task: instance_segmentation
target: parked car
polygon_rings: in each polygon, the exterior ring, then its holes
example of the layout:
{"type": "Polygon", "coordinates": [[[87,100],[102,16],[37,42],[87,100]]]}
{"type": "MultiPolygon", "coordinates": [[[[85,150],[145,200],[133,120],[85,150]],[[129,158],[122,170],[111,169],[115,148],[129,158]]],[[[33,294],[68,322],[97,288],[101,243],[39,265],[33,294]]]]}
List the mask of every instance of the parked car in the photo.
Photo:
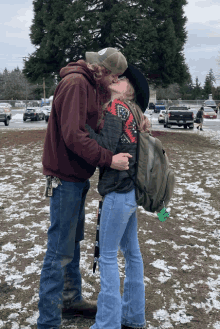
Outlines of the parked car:
{"type": "Polygon", "coordinates": [[[218,109],[214,100],[206,100],[205,102],[204,100],[203,107],[211,107],[217,114],[218,110],[218,109]]]}
{"type": "Polygon", "coordinates": [[[45,121],[48,122],[51,111],[51,106],[43,106],[42,109],[43,113],[44,111],[45,117],[45,121]]]}
{"type": "Polygon", "coordinates": [[[155,108],[155,104],[153,103],[149,103],[149,107],[148,105],[149,110],[154,110],[155,108]]]}
{"type": "Polygon", "coordinates": [[[39,108],[33,107],[28,107],[25,111],[23,115],[23,121],[27,121],[25,120],[30,119],[31,121],[35,121],[44,120],[45,116],[44,112],[39,108]]]}
{"type": "Polygon", "coordinates": [[[160,123],[164,123],[165,121],[165,116],[166,110],[161,110],[158,117],[158,122],[160,123]]]}
{"type": "Polygon", "coordinates": [[[5,126],[9,126],[9,123],[12,117],[11,110],[11,109],[8,105],[7,103],[1,103],[0,106],[0,122],[4,122],[5,126]],[[4,105],[5,104],[7,105],[4,105]]]}
{"type": "Polygon", "coordinates": [[[7,103],[0,103],[1,108],[2,107],[5,107],[12,108],[11,104],[7,103]]]}
{"type": "Polygon", "coordinates": [[[217,115],[214,109],[209,107],[204,107],[204,109],[203,118],[216,119],[217,117],[217,115]]]}
{"type": "Polygon", "coordinates": [[[158,101],[157,103],[156,101],[154,112],[157,113],[158,113],[162,110],[166,110],[166,109],[165,105],[163,101],[158,101]]]}
{"type": "Polygon", "coordinates": [[[188,126],[190,130],[194,128],[194,115],[193,111],[189,110],[188,109],[187,107],[183,106],[171,106],[165,114],[165,118],[164,127],[169,128],[174,125],[176,125],[180,127],[183,126],[186,130],[188,126]]]}
{"type": "Polygon", "coordinates": [[[19,107],[22,108],[26,106],[24,102],[18,101],[20,102],[16,102],[15,104],[15,107],[19,107]]]}

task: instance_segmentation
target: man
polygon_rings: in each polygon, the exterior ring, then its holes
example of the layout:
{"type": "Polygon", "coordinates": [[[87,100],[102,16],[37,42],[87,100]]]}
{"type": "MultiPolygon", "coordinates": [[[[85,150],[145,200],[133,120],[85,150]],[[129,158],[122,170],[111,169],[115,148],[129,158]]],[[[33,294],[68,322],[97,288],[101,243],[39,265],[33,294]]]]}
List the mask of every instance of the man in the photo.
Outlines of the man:
{"type": "MultiPolygon", "coordinates": [[[[55,90],[54,97],[45,140],[43,156],[43,174],[47,176],[49,184],[52,184],[50,203],[50,215],[51,225],[48,231],[48,244],[41,274],[39,296],[39,317],[37,323],[38,329],[59,328],[61,323],[61,310],[64,318],[80,315],[94,318],[97,308],[96,302],[88,301],[82,298],[81,283],[81,276],[79,267],[80,255],[80,241],[84,239],[84,228],[85,212],[84,207],[86,195],[90,187],[89,178],[94,174],[96,167],[109,167],[119,170],[129,170],[128,159],[131,155],[127,153],[123,153],[113,156],[112,152],[99,146],[97,142],[89,138],[89,134],[85,128],[86,123],[98,132],[97,125],[102,115],[101,104],[106,101],[105,91],[108,85],[117,81],[118,77],[127,69],[127,62],[122,53],[113,48],[106,48],[97,53],[86,52],[86,61],[80,60],[75,63],[70,63],[60,71],[61,81],[55,90]]],[[[49,195],[48,188],[45,195],[49,195]]]]}

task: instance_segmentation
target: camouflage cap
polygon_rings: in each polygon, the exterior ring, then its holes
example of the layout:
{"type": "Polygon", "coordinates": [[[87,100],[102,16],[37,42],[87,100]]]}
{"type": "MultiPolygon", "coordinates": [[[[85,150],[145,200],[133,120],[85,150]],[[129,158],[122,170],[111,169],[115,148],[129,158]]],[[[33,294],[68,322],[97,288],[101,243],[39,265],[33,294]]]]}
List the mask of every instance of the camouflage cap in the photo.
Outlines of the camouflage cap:
{"type": "Polygon", "coordinates": [[[86,57],[86,61],[91,64],[95,64],[96,63],[103,66],[109,70],[114,74],[123,74],[125,70],[126,70],[128,66],[127,61],[123,54],[115,48],[109,48],[111,47],[100,50],[99,52],[86,52],[85,57],[86,57]]]}

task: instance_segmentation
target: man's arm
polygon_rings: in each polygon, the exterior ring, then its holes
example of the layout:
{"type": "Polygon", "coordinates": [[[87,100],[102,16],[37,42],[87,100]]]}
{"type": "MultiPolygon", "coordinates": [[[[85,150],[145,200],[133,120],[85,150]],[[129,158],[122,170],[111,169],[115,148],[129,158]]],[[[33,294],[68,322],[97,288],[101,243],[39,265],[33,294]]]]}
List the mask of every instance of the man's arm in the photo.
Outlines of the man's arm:
{"type": "Polygon", "coordinates": [[[122,133],[122,120],[120,117],[110,114],[112,113],[107,113],[105,116],[104,124],[103,128],[100,132],[99,134],[95,133],[93,129],[88,125],[86,123],[85,127],[89,133],[89,138],[96,140],[97,143],[102,147],[109,150],[115,154],[116,149],[121,135],[122,133]]]}
{"type": "MultiPolygon", "coordinates": [[[[108,149],[113,152],[114,155],[122,132],[122,120],[121,118],[111,114],[112,113],[107,113],[105,116],[104,126],[102,130],[101,130],[99,134],[96,134],[92,128],[88,125],[86,123],[85,127],[89,133],[89,137],[96,140],[99,145],[104,148],[108,149]]],[[[120,153],[118,154],[113,156],[111,166],[109,166],[113,169],[120,170],[128,170],[129,168],[129,162],[128,158],[133,157],[128,153],[120,153]]]]}

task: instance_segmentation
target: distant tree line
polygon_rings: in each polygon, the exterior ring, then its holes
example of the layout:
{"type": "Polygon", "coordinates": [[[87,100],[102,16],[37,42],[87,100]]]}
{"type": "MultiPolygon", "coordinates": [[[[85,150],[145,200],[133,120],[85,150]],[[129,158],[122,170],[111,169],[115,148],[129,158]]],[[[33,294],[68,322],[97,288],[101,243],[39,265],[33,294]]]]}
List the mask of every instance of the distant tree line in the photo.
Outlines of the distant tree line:
{"type": "MultiPolygon", "coordinates": [[[[5,69],[0,75],[0,100],[25,100],[26,98],[29,100],[34,100],[40,99],[44,97],[43,86],[43,79],[41,84],[37,83],[31,83],[26,77],[22,71],[18,67],[11,71],[5,69]]],[[[48,82],[46,79],[46,87],[45,89],[47,98],[51,96],[54,92],[56,85],[55,80],[51,81],[51,78],[48,82]]]]}
{"type": "Polygon", "coordinates": [[[185,83],[181,85],[177,84],[172,84],[170,85],[166,88],[159,87],[155,90],[157,90],[157,99],[178,99],[180,98],[186,100],[197,100],[208,99],[210,93],[211,95],[212,93],[212,98],[216,100],[220,100],[220,86],[215,87],[214,84],[216,81],[216,79],[212,69],[211,68],[209,72],[206,76],[205,81],[203,87],[199,81],[197,77],[195,83],[193,83],[191,76],[188,79],[185,83]]]}
{"type": "MultiPolygon", "coordinates": [[[[197,78],[194,84],[193,84],[191,76],[189,78],[185,83],[181,85],[177,83],[168,85],[170,86],[164,88],[159,85],[156,89],[156,96],[158,100],[163,99],[178,99],[180,98],[186,100],[207,99],[209,94],[213,94],[213,99],[220,100],[220,87],[215,87],[213,83],[217,81],[216,80],[212,70],[211,68],[205,79],[204,87],[202,87],[197,78]]],[[[41,84],[37,83],[30,83],[18,67],[10,72],[6,68],[0,75],[0,100],[25,100],[26,98],[29,100],[38,100],[44,97],[43,90],[43,80],[41,84]]],[[[57,85],[57,79],[47,79],[45,85],[46,83],[46,98],[49,98],[54,92],[57,85]]]]}

